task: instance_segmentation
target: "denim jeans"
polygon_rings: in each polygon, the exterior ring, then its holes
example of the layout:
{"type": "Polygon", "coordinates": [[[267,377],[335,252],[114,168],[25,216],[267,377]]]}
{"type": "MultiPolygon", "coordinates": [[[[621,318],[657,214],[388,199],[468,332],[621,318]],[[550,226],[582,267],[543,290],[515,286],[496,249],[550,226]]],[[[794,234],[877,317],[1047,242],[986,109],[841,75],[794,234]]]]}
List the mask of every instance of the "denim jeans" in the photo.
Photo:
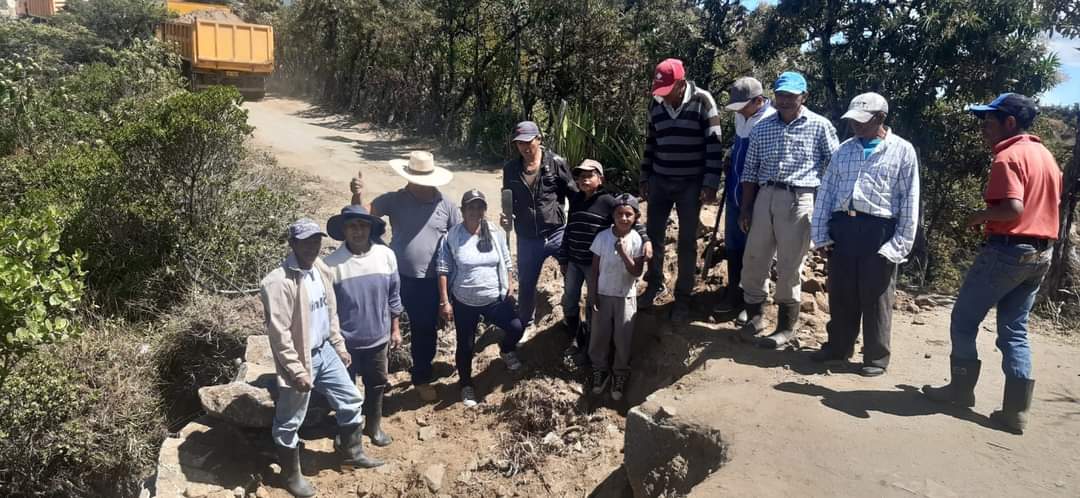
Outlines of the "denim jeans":
{"type": "MultiPolygon", "coordinates": [[[[361,413],[363,398],[333,346],[328,342],[324,342],[322,346],[311,352],[311,374],[314,390],[324,395],[335,412],[336,419],[339,426],[347,426],[358,425],[362,423],[361,413]]],[[[305,419],[311,392],[301,392],[292,388],[285,387],[280,389],[275,405],[275,415],[272,428],[272,437],[276,445],[296,448],[298,441],[297,432],[305,419]]]]}
{"type": "Polygon", "coordinates": [[[561,228],[544,238],[535,238],[517,237],[517,252],[518,276],[519,281],[518,314],[523,326],[527,327],[533,322],[535,309],[536,287],[545,260],[556,255],[561,247],[564,230],[561,228]]]}
{"type": "Polygon", "coordinates": [[[678,274],[675,291],[676,300],[690,299],[695,281],[697,258],[697,236],[701,204],[700,195],[702,187],[701,177],[664,177],[655,174],[648,179],[647,233],[653,245],[654,250],[645,279],[650,288],[657,288],[663,284],[664,275],[662,270],[665,256],[666,227],[672,208],[676,209],[679,221],[679,230],[677,246],[678,274]]]}
{"type": "Polygon", "coordinates": [[[504,353],[516,351],[517,345],[523,336],[524,328],[519,318],[515,315],[512,301],[505,298],[490,304],[478,307],[463,304],[451,297],[456,331],[457,343],[455,359],[460,385],[467,386],[472,385],[472,361],[474,354],[475,339],[477,325],[482,317],[503,330],[505,334],[503,340],[500,344],[500,351],[504,353]]]}
{"type": "MultiPolygon", "coordinates": [[[[584,265],[569,261],[564,279],[564,290],[562,305],[564,316],[572,323],[580,323],[580,303],[583,286],[587,285],[588,277],[591,270],[591,265],[584,265]]],[[[583,327],[577,329],[570,332],[579,349],[586,350],[589,346],[589,338],[582,333],[583,327]]],[[[584,323],[591,324],[592,312],[591,302],[587,299],[584,323]]]]}
{"type": "Polygon", "coordinates": [[[413,385],[428,384],[432,379],[432,363],[436,353],[437,344],[439,295],[438,280],[434,278],[419,278],[401,277],[401,299],[409,319],[412,365],[410,372],[413,385]]]}
{"type": "Polygon", "coordinates": [[[1031,356],[1027,332],[1028,316],[1043,278],[1049,268],[1052,251],[1039,252],[1033,246],[1025,244],[1013,245],[989,242],[983,247],[965,278],[952,311],[951,326],[952,357],[969,361],[978,359],[976,340],[980,324],[991,307],[997,307],[997,347],[1002,353],[1002,369],[1008,378],[1031,379],[1031,356]]]}

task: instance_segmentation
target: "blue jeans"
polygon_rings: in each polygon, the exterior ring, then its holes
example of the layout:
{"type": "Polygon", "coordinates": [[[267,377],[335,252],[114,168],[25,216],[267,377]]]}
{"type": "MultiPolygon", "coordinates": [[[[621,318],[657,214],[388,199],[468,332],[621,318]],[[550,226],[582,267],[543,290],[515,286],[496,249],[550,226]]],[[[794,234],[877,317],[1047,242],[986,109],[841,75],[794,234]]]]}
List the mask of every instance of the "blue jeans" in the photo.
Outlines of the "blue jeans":
{"type": "Polygon", "coordinates": [[[659,288],[664,282],[663,266],[665,254],[666,228],[673,206],[676,210],[679,221],[679,230],[677,246],[678,274],[675,291],[676,300],[681,301],[690,298],[695,281],[697,258],[697,236],[701,204],[700,195],[702,188],[702,180],[698,177],[665,177],[654,175],[648,179],[647,231],[654,250],[645,279],[650,288],[659,288]]]}
{"type": "Polygon", "coordinates": [[[1031,356],[1027,333],[1028,316],[1043,278],[1049,268],[1052,251],[1039,252],[1029,244],[1010,245],[988,242],[980,252],[966,276],[952,311],[951,326],[952,357],[969,361],[978,359],[976,340],[980,324],[989,310],[997,306],[997,347],[1002,353],[1002,369],[1008,378],[1031,379],[1031,356]]]}
{"type": "MultiPolygon", "coordinates": [[[[583,285],[587,285],[588,277],[591,271],[591,266],[569,261],[564,279],[564,291],[562,305],[564,315],[571,324],[580,322],[580,301],[583,285]]],[[[578,330],[570,331],[579,349],[586,350],[589,346],[589,337],[582,333],[583,328],[578,326],[578,330]]],[[[592,308],[591,301],[587,299],[584,323],[591,324],[592,314],[592,308]]]]}
{"type": "Polygon", "coordinates": [[[421,278],[401,277],[401,299],[409,319],[411,348],[411,354],[413,365],[410,371],[412,383],[416,385],[427,384],[432,380],[432,363],[436,354],[437,344],[439,292],[437,278],[421,278]]]}
{"type": "MultiPolygon", "coordinates": [[[[334,348],[329,342],[324,342],[322,346],[311,352],[311,373],[314,390],[325,396],[334,411],[339,426],[350,426],[362,424],[361,412],[363,397],[334,348]]],[[[275,405],[275,415],[272,428],[272,437],[276,445],[294,448],[298,445],[297,432],[305,419],[311,392],[301,392],[292,388],[286,387],[280,389],[275,405]]]]}
{"type": "Polygon", "coordinates": [[[518,315],[522,323],[526,327],[532,323],[534,318],[536,291],[536,286],[545,260],[556,255],[561,247],[564,230],[561,228],[544,238],[535,238],[517,237],[517,255],[519,287],[518,306],[518,315]]]}
{"type": "Polygon", "coordinates": [[[524,327],[520,319],[515,315],[512,300],[505,298],[490,304],[478,307],[466,305],[451,297],[457,341],[455,360],[461,386],[468,386],[472,384],[472,361],[474,354],[475,338],[477,325],[482,317],[503,330],[505,335],[500,345],[500,351],[504,353],[516,351],[517,345],[524,333],[524,327]]]}

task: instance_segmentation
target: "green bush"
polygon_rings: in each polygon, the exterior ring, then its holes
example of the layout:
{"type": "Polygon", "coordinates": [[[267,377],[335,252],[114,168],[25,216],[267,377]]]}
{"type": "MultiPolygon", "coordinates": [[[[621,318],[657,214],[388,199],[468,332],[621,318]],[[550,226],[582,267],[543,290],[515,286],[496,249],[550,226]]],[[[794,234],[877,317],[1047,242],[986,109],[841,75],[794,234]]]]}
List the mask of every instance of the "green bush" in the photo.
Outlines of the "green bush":
{"type": "Polygon", "coordinates": [[[71,319],[83,296],[85,274],[81,268],[83,258],[80,253],[66,254],[60,248],[60,228],[57,209],[50,209],[30,216],[8,215],[0,217],[0,386],[20,359],[41,346],[56,343],[78,334],[79,330],[71,319]]]}

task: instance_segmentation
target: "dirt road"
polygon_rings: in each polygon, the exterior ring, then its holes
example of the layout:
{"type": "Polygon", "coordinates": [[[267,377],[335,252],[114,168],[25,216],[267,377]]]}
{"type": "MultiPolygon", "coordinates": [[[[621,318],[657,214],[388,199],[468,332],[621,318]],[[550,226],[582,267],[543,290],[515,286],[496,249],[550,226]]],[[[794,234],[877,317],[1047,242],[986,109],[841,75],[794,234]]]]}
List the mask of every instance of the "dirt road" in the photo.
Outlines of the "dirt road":
{"type": "MultiPolygon", "coordinates": [[[[272,153],[280,164],[320,178],[323,182],[315,188],[329,194],[326,208],[333,213],[338,209],[349,200],[348,183],[360,171],[365,183],[365,203],[379,194],[401,188],[405,183],[388,165],[388,160],[405,157],[413,150],[432,150],[437,146],[431,142],[407,138],[392,133],[378,132],[341,116],[327,113],[300,100],[269,97],[260,101],[243,104],[249,113],[249,124],[255,127],[254,138],[256,146],[272,153]]],[[[436,164],[454,171],[454,181],[440,190],[457,203],[464,192],[472,188],[480,188],[497,207],[501,185],[500,164],[481,164],[474,161],[464,162],[449,162],[435,150],[436,164]]]]}

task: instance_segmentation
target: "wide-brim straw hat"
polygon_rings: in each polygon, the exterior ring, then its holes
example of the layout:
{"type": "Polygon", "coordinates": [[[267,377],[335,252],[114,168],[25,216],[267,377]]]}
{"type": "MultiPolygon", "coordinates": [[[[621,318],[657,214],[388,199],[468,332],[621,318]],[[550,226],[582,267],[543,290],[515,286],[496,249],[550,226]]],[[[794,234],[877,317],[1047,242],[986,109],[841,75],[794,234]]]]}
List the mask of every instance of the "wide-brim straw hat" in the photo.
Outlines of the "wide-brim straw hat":
{"type": "Polygon", "coordinates": [[[408,160],[402,159],[389,160],[390,165],[396,173],[412,183],[425,186],[436,187],[448,184],[452,181],[453,173],[442,167],[435,166],[433,156],[430,152],[422,151],[415,151],[410,153],[408,160]]]}

